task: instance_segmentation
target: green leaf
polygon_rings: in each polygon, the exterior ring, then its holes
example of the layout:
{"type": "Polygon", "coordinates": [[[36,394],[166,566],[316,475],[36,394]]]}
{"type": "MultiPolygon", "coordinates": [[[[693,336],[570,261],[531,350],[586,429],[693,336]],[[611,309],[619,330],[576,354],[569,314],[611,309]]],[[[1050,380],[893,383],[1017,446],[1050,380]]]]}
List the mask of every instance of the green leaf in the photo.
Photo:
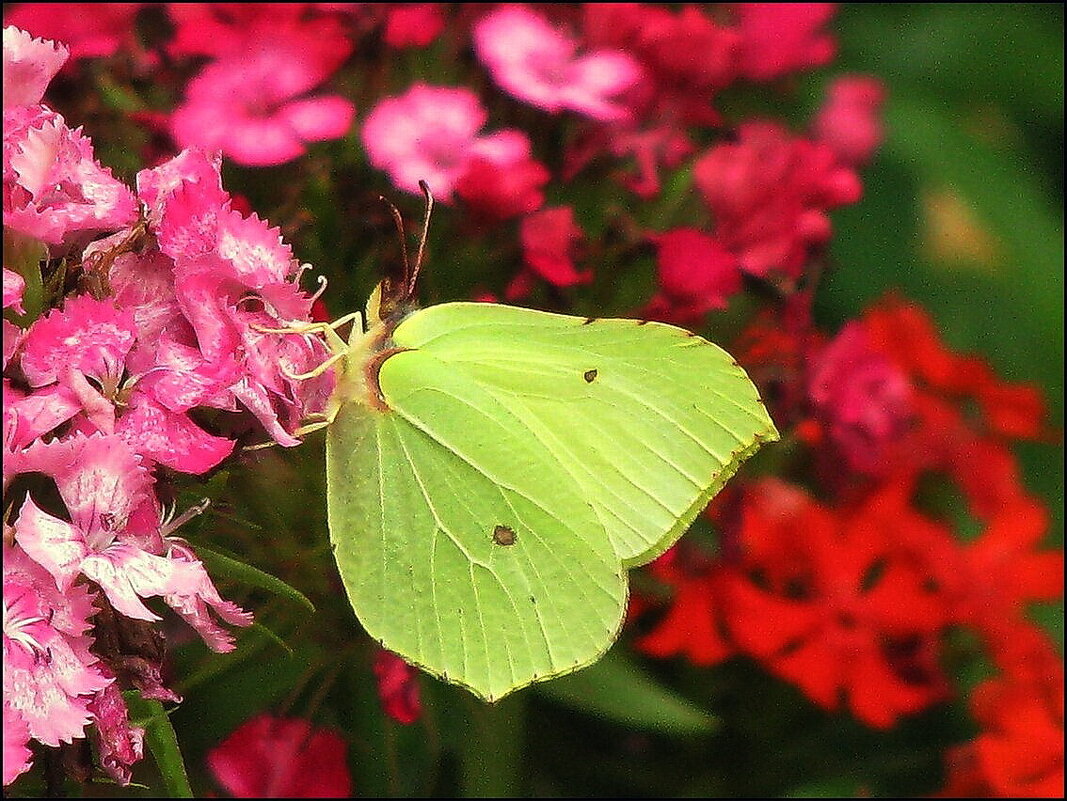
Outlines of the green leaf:
{"type": "Polygon", "coordinates": [[[123,693],[128,707],[131,723],[145,729],[145,741],[158,767],[168,797],[190,798],[194,797],[188,778],[180,749],[169,717],[160,702],[143,699],[135,690],[123,693]]]}
{"type": "Polygon", "coordinates": [[[607,651],[621,627],[627,596],[626,569],[647,562],[670,546],[760,443],[778,436],[748,377],[725,352],[697,336],[672,326],[628,320],[589,320],[491,304],[455,303],[435,306],[373,328],[354,343],[338,388],[338,410],[327,434],[328,512],[336,559],[351,603],[367,631],[384,645],[430,673],[493,701],[520,687],[586,667],[607,651]]]}
{"type": "Polygon", "coordinates": [[[196,550],[197,554],[205,564],[211,574],[216,577],[224,577],[233,581],[264,590],[288,599],[302,606],[312,613],[316,611],[314,604],[301,592],[280,579],[250,565],[198,544],[196,550]]]}
{"type": "Polygon", "coordinates": [[[582,671],[536,687],[539,694],[558,703],[625,726],[674,735],[711,733],[717,726],[717,719],[680,695],[674,693],[616,649],[610,652],[594,665],[582,671]]]}

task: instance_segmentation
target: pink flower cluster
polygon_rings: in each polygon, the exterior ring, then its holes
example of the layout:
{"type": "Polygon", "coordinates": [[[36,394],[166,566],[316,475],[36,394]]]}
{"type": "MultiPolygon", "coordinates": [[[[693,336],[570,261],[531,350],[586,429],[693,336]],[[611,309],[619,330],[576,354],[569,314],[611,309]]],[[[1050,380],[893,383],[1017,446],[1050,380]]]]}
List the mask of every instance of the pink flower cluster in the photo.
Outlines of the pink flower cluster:
{"type": "Polygon", "coordinates": [[[4,320],[3,475],[6,510],[4,542],[4,785],[29,768],[31,739],[52,747],[84,736],[91,723],[101,762],[117,782],[129,782],[131,764],[141,757],[141,731],[129,726],[119,689],[134,687],[146,698],[177,700],[160,680],[160,664],[140,661],[138,670],[103,643],[123,640],[98,636],[102,627],[145,627],[162,620],[144,601],[158,597],[197,631],[211,649],[231,651],[234,638],[218,621],[247,627],[252,615],[221,597],[190,545],[173,534],[189,514],[173,518],[159,500],[167,470],[201,475],[233,452],[236,440],[207,430],[189,415],[195,408],[234,414],[243,409],[280,445],[295,445],[293,431],[307,413],[320,409],[332,388],[330,375],[304,382],[290,377],[318,365],[325,355],[322,343],[313,337],[279,335],[266,331],[308,319],[313,299],[298,288],[299,267],[276,229],[236,211],[221,184],[219,157],[190,149],[159,167],[139,172],[134,193],[95,161],[91,142],[40,101],[46,85],[66,59],[67,49],[10,27],[4,30],[5,96],[3,154],[5,245],[4,308],[17,316],[4,320]],[[79,279],[55,282],[57,266],[79,279]]]}

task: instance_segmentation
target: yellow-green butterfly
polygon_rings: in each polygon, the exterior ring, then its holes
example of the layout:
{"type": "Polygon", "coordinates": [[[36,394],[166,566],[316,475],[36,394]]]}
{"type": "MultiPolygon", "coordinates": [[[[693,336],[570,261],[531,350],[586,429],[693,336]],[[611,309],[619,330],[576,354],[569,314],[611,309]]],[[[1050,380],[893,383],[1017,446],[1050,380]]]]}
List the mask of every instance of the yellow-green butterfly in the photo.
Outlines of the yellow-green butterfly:
{"type": "Polygon", "coordinates": [[[587,319],[495,304],[458,302],[417,309],[412,297],[425,239],[425,228],[417,259],[401,280],[385,279],[373,293],[363,320],[356,314],[323,329],[334,351],[338,382],[327,418],[328,524],[338,566],[355,613],[371,636],[412,663],[491,702],[525,685],[588,666],[607,650],[619,632],[627,601],[627,569],[649,561],[671,546],[747,457],[778,434],[748,377],[726,352],[696,335],[671,325],[623,319],[587,319]],[[333,329],[350,320],[354,328],[346,343],[333,329]]]}

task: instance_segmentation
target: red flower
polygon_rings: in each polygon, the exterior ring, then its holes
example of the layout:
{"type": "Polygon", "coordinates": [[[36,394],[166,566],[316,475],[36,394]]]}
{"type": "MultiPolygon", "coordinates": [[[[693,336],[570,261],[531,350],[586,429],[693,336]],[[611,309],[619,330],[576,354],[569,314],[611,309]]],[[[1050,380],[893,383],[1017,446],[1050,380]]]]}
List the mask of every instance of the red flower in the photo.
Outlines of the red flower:
{"type": "Polygon", "coordinates": [[[658,270],[660,290],[650,303],[645,315],[652,318],[684,324],[700,321],[709,310],[726,308],[729,297],[741,290],[741,277],[736,258],[713,238],[693,228],[677,228],[652,237],[658,248],[658,270]]]}
{"type": "Polygon", "coordinates": [[[590,281],[593,275],[587,271],[578,271],[572,259],[574,244],[583,237],[583,231],[575,222],[573,209],[569,207],[554,207],[540,210],[529,215],[522,220],[520,233],[526,269],[515,278],[504,293],[509,300],[514,300],[528,293],[534,279],[540,278],[555,286],[566,287],[590,281]]]}
{"type": "Polygon", "coordinates": [[[481,157],[474,157],[455,185],[456,192],[477,216],[489,222],[495,222],[533,212],[540,207],[544,200],[543,188],[551,176],[547,169],[532,157],[506,166],[481,157]]]}
{"type": "Polygon", "coordinates": [[[689,544],[681,542],[653,562],[649,569],[653,576],[675,589],[669,609],[652,632],[639,639],[635,644],[639,651],[654,657],[685,656],[695,665],[711,666],[732,655],[735,650],[725,636],[722,618],[723,598],[732,576],[732,568],[721,562],[710,560],[689,544]]]}
{"type": "Polygon", "coordinates": [[[241,798],[342,798],[351,796],[351,779],[346,759],[346,744],[338,734],[326,729],[313,729],[308,720],[276,718],[263,714],[243,724],[207,756],[207,762],[216,779],[231,796],[241,798]]]}
{"type": "Polygon", "coordinates": [[[941,340],[933,322],[923,309],[896,296],[890,295],[864,314],[864,323],[876,347],[905,369],[934,394],[955,399],[974,398],[984,416],[981,422],[991,434],[1006,438],[1036,440],[1048,436],[1043,421],[1046,413],[1039,388],[1028,384],[1011,384],[1000,380],[986,361],[978,356],[953,353],[941,340]]]}
{"type": "Polygon", "coordinates": [[[416,669],[395,654],[384,649],[380,649],[375,658],[373,669],[378,682],[379,696],[386,714],[401,724],[411,724],[421,716],[422,709],[416,669]]]}
{"type": "Polygon", "coordinates": [[[393,48],[424,47],[430,44],[442,31],[445,23],[441,3],[405,3],[392,5],[388,8],[384,36],[384,42],[393,48]]]}
{"type": "Polygon", "coordinates": [[[835,13],[836,9],[832,3],[735,3],[733,7],[739,22],[738,29],[742,36],[740,66],[743,76],[756,80],[769,80],[791,72],[821,66],[833,58],[836,48],[834,39],[820,30],[835,13]]]}
{"type": "Polygon", "coordinates": [[[982,683],[971,696],[971,709],[983,730],[974,741],[949,753],[956,764],[950,771],[949,783],[941,796],[963,791],[984,790],[993,796],[1021,798],[1030,797],[1062,797],[1064,788],[1064,703],[1062,662],[1057,673],[1046,682],[1036,683],[1001,677],[982,683]]]}
{"type": "Polygon", "coordinates": [[[762,661],[772,672],[795,684],[816,703],[832,711],[845,703],[856,717],[875,727],[891,726],[900,715],[920,710],[944,694],[944,683],[936,667],[935,647],[946,617],[939,597],[925,585],[925,576],[905,560],[893,558],[889,544],[902,528],[932,525],[889,493],[877,494],[855,508],[833,509],[818,504],[800,490],[769,479],[751,490],[744,502],[740,537],[746,550],[747,577],[735,581],[728,600],[726,616],[737,647],[762,661]]]}

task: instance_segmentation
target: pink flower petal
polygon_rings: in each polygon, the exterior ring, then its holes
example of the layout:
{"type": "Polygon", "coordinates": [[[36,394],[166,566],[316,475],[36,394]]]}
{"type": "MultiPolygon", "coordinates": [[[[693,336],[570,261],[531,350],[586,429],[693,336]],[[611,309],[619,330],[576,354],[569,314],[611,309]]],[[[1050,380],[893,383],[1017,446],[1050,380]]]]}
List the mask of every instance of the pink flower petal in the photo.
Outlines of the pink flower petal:
{"type": "Polygon", "coordinates": [[[144,729],[130,726],[126,704],[119,689],[115,684],[111,684],[95,695],[88,708],[93,717],[93,737],[101,765],[109,776],[121,786],[128,785],[132,778],[132,765],[143,757],[144,729]]]}
{"type": "Polygon", "coordinates": [[[36,38],[12,25],[4,26],[3,37],[3,104],[5,108],[21,105],[36,105],[40,102],[49,83],[69,57],[70,51],[66,46],[46,39],[36,38]]]}
{"type": "Polygon", "coordinates": [[[3,556],[4,588],[4,700],[25,722],[33,738],[51,747],[84,736],[84,728],[91,721],[87,708],[91,696],[108,685],[110,679],[101,673],[97,658],[89,651],[90,639],[83,634],[89,629],[88,619],[94,612],[91,598],[84,587],[76,586],[60,592],[49,574],[20,548],[5,545],[3,556]]]}
{"type": "Polygon", "coordinates": [[[28,556],[48,571],[61,591],[66,591],[80,572],[82,561],[88,552],[83,533],[72,525],[41,510],[28,496],[22,506],[15,524],[15,534],[16,540],[28,556]]]}
{"type": "Polygon", "coordinates": [[[46,317],[38,319],[29,329],[23,344],[22,368],[31,386],[40,387],[62,380],[72,367],[85,375],[100,378],[121,376],[125,360],[136,339],[136,330],[132,312],[119,310],[110,300],[97,300],[86,294],[68,299],[62,310],[53,310],[46,317]]]}
{"type": "Polygon", "coordinates": [[[122,543],[115,543],[106,549],[85,558],[82,563],[82,572],[98,584],[113,607],[122,614],[135,619],[158,622],[161,618],[150,610],[142,603],[141,598],[162,596],[190,580],[185,567],[165,557],[152,555],[135,546],[122,543]]]}
{"type": "Polygon", "coordinates": [[[279,116],[299,138],[307,142],[322,141],[339,138],[345,135],[351,127],[355,114],[355,106],[343,97],[332,95],[298,100],[288,103],[280,109],[279,116]]]}
{"type": "Polygon", "coordinates": [[[3,783],[5,787],[30,768],[32,764],[31,760],[32,754],[28,747],[30,736],[28,724],[22,714],[10,705],[5,694],[3,702],[3,752],[2,756],[3,772],[3,783]]]}
{"type": "Polygon", "coordinates": [[[117,423],[116,433],[135,452],[180,472],[199,475],[215,467],[233,451],[235,441],[211,435],[197,425],[185,414],[170,411],[142,393],[131,398],[130,407],[117,423]]]}

